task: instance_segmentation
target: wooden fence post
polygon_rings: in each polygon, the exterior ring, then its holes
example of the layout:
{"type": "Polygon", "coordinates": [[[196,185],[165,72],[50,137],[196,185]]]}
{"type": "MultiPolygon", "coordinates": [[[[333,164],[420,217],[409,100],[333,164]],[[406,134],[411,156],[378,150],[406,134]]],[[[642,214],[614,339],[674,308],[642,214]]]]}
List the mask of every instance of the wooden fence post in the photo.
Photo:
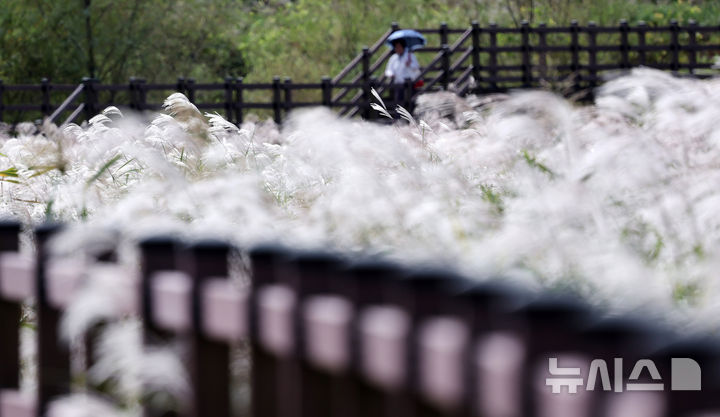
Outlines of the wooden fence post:
{"type": "Polygon", "coordinates": [[[200,417],[209,416],[230,417],[231,413],[230,378],[230,346],[226,343],[212,340],[204,333],[202,315],[204,309],[202,296],[204,285],[210,278],[228,278],[228,258],[230,251],[230,246],[224,242],[214,241],[205,241],[189,246],[187,256],[183,256],[185,272],[192,278],[192,331],[190,369],[192,391],[194,395],[193,415],[200,417]]]}
{"type": "Polygon", "coordinates": [[[135,77],[130,77],[128,87],[130,98],[130,108],[139,112],[140,108],[138,95],[137,80],[135,77]]]}
{"type": "Polygon", "coordinates": [[[143,319],[143,339],[145,344],[150,345],[166,340],[168,336],[167,332],[158,328],[154,323],[153,304],[151,281],[152,275],[159,271],[176,269],[177,264],[175,251],[176,243],[175,238],[160,236],[144,239],[139,244],[140,251],[141,287],[141,312],[143,319]]]}
{"type": "Polygon", "coordinates": [[[339,275],[339,271],[342,266],[342,259],[335,254],[320,252],[309,252],[298,256],[292,261],[293,276],[289,283],[298,297],[295,325],[295,357],[286,365],[289,372],[293,366],[299,366],[298,373],[301,379],[293,384],[299,390],[301,417],[332,417],[336,414],[332,411],[341,408],[340,402],[348,399],[349,393],[343,391],[338,378],[315,368],[309,362],[309,352],[308,329],[305,317],[307,302],[313,296],[321,294],[330,294],[337,295],[344,282],[339,275]]]}
{"type": "Polygon", "coordinates": [[[48,242],[52,236],[59,232],[61,226],[53,223],[47,223],[35,228],[36,253],[35,278],[36,291],[37,331],[38,409],[40,415],[45,415],[51,400],[70,393],[70,386],[71,376],[69,347],[64,345],[60,336],[59,326],[62,312],[50,304],[48,299],[46,277],[46,268],[49,257],[48,242]]]}
{"type": "Polygon", "coordinates": [[[448,44],[442,44],[441,49],[442,47],[442,59],[441,64],[443,73],[442,76],[442,83],[443,89],[447,91],[449,87],[450,81],[450,50],[448,44]]]}
{"type": "Polygon", "coordinates": [[[260,290],[265,286],[275,284],[277,280],[279,265],[287,255],[287,251],[283,247],[266,245],[252,248],[248,253],[251,264],[251,287],[248,310],[250,337],[252,348],[251,388],[252,392],[251,403],[252,411],[251,415],[255,417],[278,417],[278,404],[280,400],[278,393],[278,369],[279,359],[270,352],[265,350],[260,342],[260,321],[258,303],[260,290]]]}
{"type": "Polygon", "coordinates": [[[621,43],[620,47],[621,53],[621,68],[626,69],[630,69],[629,52],[630,47],[628,34],[629,30],[628,22],[624,19],[620,20],[619,30],[621,38],[621,43]]]}
{"type": "Polygon", "coordinates": [[[539,76],[540,80],[546,80],[548,76],[547,69],[547,59],[546,55],[547,53],[545,49],[547,46],[547,36],[546,31],[547,27],[545,23],[540,23],[538,29],[538,68],[539,76]]]}
{"type": "MultiPolygon", "coordinates": [[[[354,263],[345,272],[348,283],[344,296],[352,303],[355,311],[359,313],[368,306],[387,303],[388,287],[401,276],[402,272],[398,266],[387,262],[366,259],[354,263]]],[[[387,416],[387,407],[390,394],[367,380],[362,360],[365,355],[361,331],[360,321],[357,317],[353,322],[351,332],[350,356],[351,380],[355,394],[356,404],[349,404],[349,413],[350,417],[375,416],[387,416]]]]}
{"type": "MultiPolygon", "coordinates": [[[[20,385],[19,376],[20,378],[20,339],[19,334],[22,309],[22,303],[7,301],[0,299],[0,340],[3,340],[0,344],[0,390],[5,389],[19,389],[20,385]]],[[[19,249],[19,234],[21,226],[19,222],[11,221],[0,222],[0,252],[17,252],[19,249]]]]}
{"type": "Polygon", "coordinates": [[[176,90],[181,93],[187,96],[187,94],[186,81],[184,77],[178,77],[176,85],[176,90]]]}
{"type": "Polygon", "coordinates": [[[478,89],[480,85],[481,77],[480,51],[481,47],[480,42],[480,38],[481,30],[477,21],[474,21],[471,23],[472,27],[472,54],[473,76],[475,83],[475,88],[478,89]]]}
{"type": "Polygon", "coordinates": [[[86,120],[90,120],[94,116],[97,114],[98,100],[96,88],[97,80],[93,78],[85,77],[81,80],[84,85],[85,101],[85,108],[86,120]]]}
{"type": "Polygon", "coordinates": [[[580,88],[579,81],[581,77],[579,73],[580,69],[579,58],[579,41],[578,37],[579,33],[578,23],[576,20],[572,20],[570,25],[571,29],[571,65],[573,88],[576,93],[580,88]]]}
{"type": "Polygon", "coordinates": [[[51,87],[47,78],[41,78],[41,92],[42,96],[41,111],[44,116],[47,116],[51,114],[50,91],[51,87]]]}
{"type": "Polygon", "coordinates": [[[196,93],[195,86],[195,79],[191,78],[188,78],[186,82],[187,93],[187,97],[190,102],[194,104],[195,104],[196,100],[195,93],[196,93]]]}
{"type": "Polygon", "coordinates": [[[244,101],[243,95],[244,91],[243,84],[243,77],[237,77],[235,86],[236,90],[236,104],[235,102],[237,126],[241,125],[243,121],[243,99],[244,101]]]}
{"type": "Polygon", "coordinates": [[[365,119],[369,118],[370,112],[371,91],[370,90],[370,56],[368,47],[363,47],[362,52],[362,74],[363,88],[362,94],[363,98],[362,109],[362,114],[365,119]]]}
{"type": "Polygon", "coordinates": [[[588,67],[590,79],[589,82],[590,87],[594,89],[597,85],[597,42],[596,44],[597,35],[596,28],[597,30],[596,22],[589,22],[587,31],[588,35],[589,69],[588,67]]]}
{"type": "Polygon", "coordinates": [[[688,45],[685,49],[688,53],[689,60],[688,58],[689,70],[690,74],[694,74],[697,63],[697,45],[696,40],[697,32],[696,30],[697,26],[697,22],[691,18],[688,22],[688,29],[687,29],[689,37],[688,45]]]}
{"type": "Polygon", "coordinates": [[[323,76],[321,81],[322,97],[322,105],[331,108],[332,102],[332,89],[331,80],[328,76],[323,76]]]}
{"type": "Polygon", "coordinates": [[[637,30],[638,40],[638,48],[639,64],[644,66],[646,63],[646,35],[647,25],[645,21],[639,21],[637,30]]]}
{"type": "Polygon", "coordinates": [[[276,124],[280,124],[282,120],[281,113],[281,88],[280,79],[278,76],[274,76],[272,82],[273,99],[272,104],[274,112],[274,120],[276,124]]]}
{"type": "Polygon", "coordinates": [[[285,117],[287,118],[289,114],[292,109],[292,93],[291,89],[292,83],[291,78],[286,77],[284,81],[283,90],[284,88],[284,103],[285,117]]]}
{"type": "Polygon", "coordinates": [[[442,22],[439,29],[440,43],[442,45],[444,45],[449,44],[448,37],[448,28],[447,23],[443,22],[442,22]]]}
{"type": "Polygon", "coordinates": [[[233,109],[234,104],[233,95],[234,86],[233,85],[233,78],[228,76],[229,77],[225,77],[224,85],[225,93],[225,98],[224,105],[226,116],[226,120],[233,122],[233,118],[234,114],[233,109]]]}
{"type": "Polygon", "coordinates": [[[497,77],[498,73],[497,50],[497,23],[491,23],[489,29],[490,40],[489,41],[490,46],[489,67],[489,74],[491,79],[490,86],[490,90],[494,92],[498,91],[497,77]]]}
{"type": "Polygon", "coordinates": [[[670,44],[672,60],[671,66],[671,70],[675,72],[679,71],[679,51],[680,47],[679,40],[679,29],[678,21],[673,18],[670,22],[671,40],[671,44],[670,44]]]}
{"type": "Polygon", "coordinates": [[[529,22],[525,20],[521,22],[521,26],[520,30],[521,32],[522,68],[522,84],[524,88],[530,88],[532,81],[532,70],[530,52],[530,46],[529,35],[530,29],[529,22]]]}
{"type": "Polygon", "coordinates": [[[147,109],[147,97],[146,80],[142,78],[138,78],[136,86],[137,87],[138,101],[138,110],[143,111],[147,109]]]}

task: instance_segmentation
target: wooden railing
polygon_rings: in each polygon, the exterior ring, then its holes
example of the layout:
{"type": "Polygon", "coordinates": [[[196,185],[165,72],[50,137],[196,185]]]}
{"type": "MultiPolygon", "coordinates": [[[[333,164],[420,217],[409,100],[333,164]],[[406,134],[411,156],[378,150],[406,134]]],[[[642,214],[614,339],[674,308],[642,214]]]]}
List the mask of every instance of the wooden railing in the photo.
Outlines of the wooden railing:
{"type": "MultiPolygon", "coordinates": [[[[559,293],[529,294],[498,279],[483,281],[465,278],[445,269],[414,269],[371,259],[355,259],[330,252],[309,252],[268,245],[242,250],[218,241],[180,242],[163,236],[139,242],[140,268],[114,263],[111,251],[98,256],[96,261],[52,257],[46,247],[59,226],[47,225],[34,229],[35,253],[29,257],[18,252],[20,224],[6,222],[0,226],[0,414],[4,417],[43,417],[53,402],[73,392],[93,393],[92,381],[78,377],[70,364],[83,349],[72,349],[59,337],[59,323],[85,287],[98,279],[115,282],[113,297],[114,316],[105,314],[84,339],[85,351],[93,353],[103,326],[126,317],[142,318],[144,345],[172,342],[183,344],[190,387],[186,405],[160,407],[154,402],[142,403],[148,415],[288,417],[503,416],[560,416],[558,410],[571,409],[570,416],[602,416],[689,417],[720,410],[720,350],[713,340],[680,335],[658,326],[652,316],[618,317],[583,303],[577,295],[559,293]],[[23,305],[33,300],[35,316],[37,381],[37,391],[20,391],[20,327],[23,305]],[[250,343],[251,407],[233,408],[232,359],[240,345],[250,343]],[[229,258],[239,250],[250,260],[249,283],[245,288],[230,280],[229,258]],[[552,394],[552,385],[570,386],[578,378],[578,394],[552,394]],[[703,374],[679,368],[673,357],[698,365],[703,374]],[[702,390],[673,390],[678,384],[702,382],[702,390]],[[634,371],[650,364],[654,367],[638,377],[634,371]],[[639,383],[659,383],[662,388],[642,388],[639,383]],[[595,390],[584,390],[592,377],[595,390]],[[587,373],[592,360],[596,371],[587,373]],[[604,376],[598,360],[606,364],[604,376]]],[[[92,367],[96,358],[88,354],[85,367],[92,367]]],[[[103,390],[101,396],[112,401],[112,391],[103,390]]]]}
{"type": "MultiPolygon", "coordinates": [[[[618,26],[602,27],[592,23],[581,27],[576,21],[565,27],[530,26],[526,21],[518,27],[504,28],[493,25],[481,27],[476,23],[465,29],[451,29],[444,24],[436,29],[419,29],[428,39],[428,45],[416,51],[422,66],[421,70],[425,85],[417,91],[413,89],[414,80],[406,80],[406,103],[389,103],[409,107],[418,94],[451,89],[461,95],[497,92],[520,88],[550,87],[567,94],[583,93],[590,98],[593,90],[611,72],[626,71],[635,66],[648,66],[682,75],[705,77],[713,74],[714,56],[720,53],[720,26],[700,26],[691,20],[683,27],[673,20],[667,26],[649,26],[642,22],[632,26],[622,20],[618,26]]],[[[268,83],[245,83],[242,78],[228,78],[222,83],[197,84],[194,80],[179,78],[177,83],[157,84],[134,78],[127,85],[104,85],[90,78],[83,81],[84,100],[82,109],[53,105],[51,98],[72,92],[71,97],[79,98],[76,86],[52,84],[46,79],[38,85],[3,85],[0,81],[0,120],[15,123],[24,120],[22,115],[31,112],[59,120],[61,113],[76,117],[84,110],[86,120],[107,105],[123,106],[138,110],[159,110],[162,100],[173,91],[183,92],[202,110],[221,112],[230,122],[241,123],[247,111],[267,111],[278,124],[288,112],[297,108],[323,105],[339,111],[341,115],[373,118],[378,115],[370,108],[372,87],[385,96],[390,91],[388,81],[383,74],[385,64],[393,52],[384,46],[386,38],[399,27],[394,23],[371,47],[367,47],[333,78],[325,77],[318,83],[298,83],[276,77],[268,83]],[[252,92],[264,92],[265,101],[257,101],[258,94],[252,92]],[[32,100],[35,104],[22,104],[21,100],[32,100]],[[16,97],[24,91],[26,97],[16,97]]]]}

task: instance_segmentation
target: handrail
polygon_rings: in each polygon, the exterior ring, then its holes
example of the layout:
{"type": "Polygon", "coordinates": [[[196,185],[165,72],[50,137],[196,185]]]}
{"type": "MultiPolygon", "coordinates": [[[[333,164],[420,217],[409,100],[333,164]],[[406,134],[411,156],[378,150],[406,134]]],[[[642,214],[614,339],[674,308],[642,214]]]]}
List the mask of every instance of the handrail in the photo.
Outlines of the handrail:
{"type": "Polygon", "coordinates": [[[74,121],[80,113],[84,110],[85,106],[85,103],[81,103],[68,117],[62,124],[60,127],[63,127],[74,121]]]}
{"type": "MultiPolygon", "coordinates": [[[[362,54],[359,54],[337,75],[332,79],[332,83],[338,83],[344,78],[361,62],[362,58],[362,54]]],[[[380,38],[368,51],[371,55],[375,53],[379,47],[383,45],[385,41],[396,29],[392,27],[383,34],[380,38]]]]}
{"type": "Polygon", "coordinates": [[[67,110],[67,108],[77,97],[84,89],[84,84],[80,83],[75,89],[55,111],[49,116],[48,120],[53,124],[55,120],[63,111],[67,110]]]}

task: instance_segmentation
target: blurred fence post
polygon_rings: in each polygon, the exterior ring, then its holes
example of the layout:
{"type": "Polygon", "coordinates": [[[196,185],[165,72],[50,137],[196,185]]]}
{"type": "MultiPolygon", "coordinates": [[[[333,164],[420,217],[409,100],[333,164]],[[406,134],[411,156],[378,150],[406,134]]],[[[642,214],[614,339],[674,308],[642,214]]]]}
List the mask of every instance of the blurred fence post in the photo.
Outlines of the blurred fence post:
{"type": "Polygon", "coordinates": [[[590,87],[594,89],[597,85],[597,45],[596,41],[597,37],[597,27],[595,22],[591,21],[588,25],[587,32],[588,36],[588,40],[589,68],[588,67],[590,79],[589,82],[590,87]]]}
{"type": "Polygon", "coordinates": [[[243,77],[237,77],[235,86],[236,90],[236,101],[235,105],[236,113],[236,121],[238,126],[242,124],[243,120],[243,104],[244,106],[243,99],[244,101],[243,94],[244,90],[243,85],[243,77]]]}
{"type": "Polygon", "coordinates": [[[292,109],[292,81],[290,77],[286,77],[284,81],[283,90],[284,88],[284,104],[285,118],[287,118],[289,114],[292,109]]]}
{"type": "Polygon", "coordinates": [[[38,409],[40,415],[45,415],[52,399],[69,394],[71,377],[69,347],[65,345],[60,335],[60,321],[62,312],[50,304],[48,297],[46,277],[46,270],[49,253],[48,243],[51,237],[60,232],[61,226],[53,223],[47,223],[35,228],[36,254],[35,258],[36,262],[35,270],[37,331],[38,409]]]}
{"type": "Polygon", "coordinates": [[[276,124],[280,124],[282,120],[281,113],[281,90],[280,77],[274,76],[272,82],[272,86],[273,96],[272,105],[274,113],[274,120],[276,124]]]}
{"type": "Polygon", "coordinates": [[[637,34],[638,38],[638,49],[639,65],[646,65],[646,53],[645,49],[646,45],[646,37],[647,25],[645,21],[639,21],[638,24],[637,34]]]}
{"type": "Polygon", "coordinates": [[[186,82],[187,96],[188,100],[192,103],[195,104],[196,100],[195,93],[196,95],[195,83],[195,79],[191,78],[188,78],[186,82]]]}
{"type": "Polygon", "coordinates": [[[489,69],[489,74],[491,79],[490,86],[490,90],[494,92],[498,91],[497,77],[498,73],[497,66],[498,66],[497,59],[497,23],[491,23],[489,29],[489,42],[490,46],[489,69]]]}
{"type": "Polygon", "coordinates": [[[138,111],[140,110],[139,105],[137,86],[137,79],[134,77],[130,77],[128,87],[130,98],[130,108],[138,111]]]}
{"type": "Polygon", "coordinates": [[[332,94],[332,89],[331,80],[328,76],[323,76],[321,81],[322,97],[322,105],[326,107],[331,108],[332,94]]]}
{"type": "Polygon", "coordinates": [[[528,21],[524,20],[521,24],[520,30],[521,34],[522,66],[522,84],[524,88],[530,88],[532,80],[532,70],[530,52],[530,44],[529,37],[530,27],[528,21]]]}
{"type": "Polygon", "coordinates": [[[181,93],[187,96],[186,81],[184,77],[178,77],[176,85],[176,90],[181,93]]]}
{"type": "Polygon", "coordinates": [[[448,37],[448,28],[447,23],[443,22],[440,25],[440,26],[438,31],[440,39],[440,45],[444,45],[449,44],[448,37]]]}
{"type": "Polygon", "coordinates": [[[362,100],[362,104],[361,106],[363,119],[369,118],[370,112],[370,100],[371,95],[370,86],[370,56],[368,47],[363,47],[362,52],[362,79],[363,83],[362,100]]]}
{"type": "Polygon", "coordinates": [[[688,22],[688,46],[684,49],[688,52],[688,56],[689,70],[690,74],[694,74],[697,63],[697,29],[697,22],[691,18],[688,22]]]}
{"type": "Polygon", "coordinates": [[[224,101],[225,117],[227,121],[233,122],[233,118],[234,114],[233,109],[234,104],[233,97],[233,92],[234,88],[233,83],[233,78],[228,76],[229,77],[225,77],[224,85],[225,95],[224,101]]]}
{"type": "Polygon", "coordinates": [[[573,87],[574,92],[580,91],[580,86],[579,82],[581,78],[580,70],[579,55],[579,29],[577,20],[572,20],[570,25],[571,35],[571,67],[573,87]]]}
{"type": "MultiPolygon", "coordinates": [[[[0,340],[3,340],[0,344],[0,390],[5,389],[19,389],[20,385],[20,349],[20,325],[22,309],[22,303],[7,301],[0,299],[0,340]]],[[[19,249],[19,241],[20,223],[13,221],[4,221],[0,223],[0,252],[17,252],[19,249]]]]}
{"type": "Polygon", "coordinates": [[[671,68],[672,71],[676,72],[680,69],[679,54],[680,47],[679,40],[679,33],[680,29],[677,20],[673,19],[670,22],[671,42],[670,46],[672,59],[671,68]]]}
{"type": "Polygon", "coordinates": [[[444,43],[441,45],[442,51],[442,59],[441,63],[442,67],[442,85],[444,90],[447,91],[449,87],[450,81],[450,50],[448,45],[444,43]]]}
{"type": "Polygon", "coordinates": [[[141,301],[140,305],[142,317],[144,317],[143,324],[143,338],[144,344],[149,345],[156,344],[163,341],[168,337],[166,332],[158,328],[154,322],[152,290],[151,285],[151,279],[154,274],[159,271],[176,269],[177,264],[175,250],[177,243],[173,238],[169,237],[160,236],[144,239],[139,243],[140,253],[141,285],[141,301]]]}
{"type": "Polygon", "coordinates": [[[547,35],[546,31],[547,27],[545,23],[538,24],[538,75],[540,80],[547,80],[548,75],[547,70],[547,54],[546,50],[547,46],[547,35]]]}
{"type": "Polygon", "coordinates": [[[141,78],[136,80],[138,82],[136,83],[138,102],[138,111],[142,111],[147,109],[147,97],[146,80],[141,78]]]}
{"type": "Polygon", "coordinates": [[[621,68],[626,69],[630,68],[629,53],[630,47],[628,34],[629,30],[628,22],[624,19],[621,19],[619,28],[621,41],[620,47],[621,55],[621,68]]]}
{"type": "Polygon", "coordinates": [[[259,294],[265,286],[275,284],[280,262],[286,255],[285,249],[277,246],[257,246],[248,251],[251,265],[251,288],[248,309],[250,340],[252,348],[251,359],[252,364],[251,371],[251,396],[252,417],[278,417],[279,406],[278,383],[278,374],[279,358],[266,350],[260,341],[260,333],[259,294]]]}
{"type": "Polygon", "coordinates": [[[92,117],[96,115],[98,111],[98,100],[96,87],[98,80],[93,78],[85,77],[81,80],[84,85],[85,99],[85,108],[86,120],[89,121],[92,117]]]}
{"type": "Polygon", "coordinates": [[[41,111],[44,116],[48,116],[51,112],[50,95],[50,89],[51,87],[47,78],[41,78],[41,92],[42,96],[41,111]]]}
{"type": "Polygon", "coordinates": [[[193,415],[200,417],[208,416],[219,417],[230,417],[231,413],[230,378],[230,346],[226,343],[212,340],[203,331],[203,292],[204,284],[211,278],[228,278],[228,258],[230,251],[230,246],[224,242],[216,241],[204,241],[190,246],[182,258],[184,265],[183,269],[192,278],[192,325],[190,370],[192,391],[194,395],[193,404],[193,415]]]}
{"type": "Polygon", "coordinates": [[[474,82],[476,87],[475,88],[479,87],[481,78],[480,57],[480,36],[481,30],[477,21],[473,21],[471,25],[472,25],[472,56],[473,74],[474,82]]]}

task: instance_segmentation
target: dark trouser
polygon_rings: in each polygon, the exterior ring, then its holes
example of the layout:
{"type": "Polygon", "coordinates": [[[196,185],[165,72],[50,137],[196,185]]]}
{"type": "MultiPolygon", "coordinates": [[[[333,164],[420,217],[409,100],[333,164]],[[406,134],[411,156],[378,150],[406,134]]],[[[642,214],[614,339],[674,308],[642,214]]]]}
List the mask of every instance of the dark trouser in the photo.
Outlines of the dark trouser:
{"type": "Polygon", "coordinates": [[[397,105],[405,107],[406,103],[405,102],[405,84],[392,84],[393,100],[393,110],[397,105]]]}

